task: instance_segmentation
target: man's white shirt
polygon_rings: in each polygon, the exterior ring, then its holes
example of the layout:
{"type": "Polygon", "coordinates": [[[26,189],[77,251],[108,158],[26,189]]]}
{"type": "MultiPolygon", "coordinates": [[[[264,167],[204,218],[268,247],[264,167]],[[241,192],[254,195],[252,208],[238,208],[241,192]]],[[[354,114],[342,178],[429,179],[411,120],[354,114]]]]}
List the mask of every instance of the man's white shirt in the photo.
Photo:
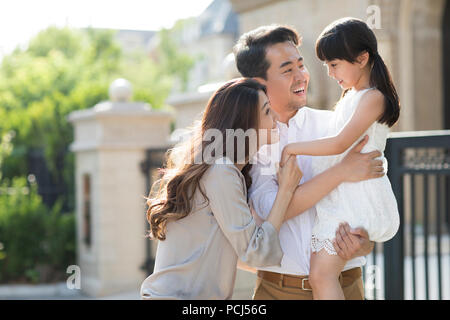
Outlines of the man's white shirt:
{"type": "MultiPolygon", "coordinates": [[[[290,119],[288,125],[278,122],[278,127],[280,135],[280,142],[276,144],[263,146],[252,161],[253,165],[251,172],[252,184],[249,190],[249,199],[258,215],[263,219],[267,219],[275,200],[278,189],[275,166],[280,160],[281,152],[287,143],[315,140],[326,136],[328,125],[334,112],[303,107],[290,119]]],[[[281,224],[279,235],[280,242],[284,255],[280,266],[267,267],[258,269],[285,274],[300,275],[308,275],[310,270],[311,240],[312,231],[316,214],[314,207],[281,224]]],[[[303,175],[300,185],[312,179],[311,156],[297,156],[297,161],[303,175]]],[[[358,257],[347,262],[343,271],[362,266],[366,263],[365,257],[358,257]]]]}

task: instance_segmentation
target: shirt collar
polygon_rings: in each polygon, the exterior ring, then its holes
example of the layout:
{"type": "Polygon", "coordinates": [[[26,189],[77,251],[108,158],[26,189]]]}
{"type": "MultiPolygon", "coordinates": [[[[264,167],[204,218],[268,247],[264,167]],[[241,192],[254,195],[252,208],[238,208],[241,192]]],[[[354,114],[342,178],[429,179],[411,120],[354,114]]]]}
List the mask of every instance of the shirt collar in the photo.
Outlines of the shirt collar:
{"type": "MultiPolygon", "coordinates": [[[[288,122],[290,128],[294,123],[296,124],[298,128],[301,128],[303,126],[305,119],[305,115],[304,108],[307,108],[305,107],[301,107],[297,112],[288,122]]],[[[279,128],[280,127],[287,127],[287,125],[283,123],[278,121],[279,128]]]]}

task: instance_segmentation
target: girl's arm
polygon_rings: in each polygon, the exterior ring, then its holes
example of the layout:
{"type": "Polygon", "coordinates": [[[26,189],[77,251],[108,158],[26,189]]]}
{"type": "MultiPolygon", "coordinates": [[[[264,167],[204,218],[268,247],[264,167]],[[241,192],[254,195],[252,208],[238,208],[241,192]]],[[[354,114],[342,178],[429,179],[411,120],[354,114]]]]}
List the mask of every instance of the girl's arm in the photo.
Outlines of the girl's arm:
{"type": "Polygon", "coordinates": [[[384,96],[379,90],[371,90],[363,95],[355,112],[350,120],[338,135],[311,141],[293,143],[289,144],[284,148],[281,159],[282,166],[290,155],[304,155],[321,156],[341,154],[351,146],[372,124],[380,118],[384,111],[384,96]]]}

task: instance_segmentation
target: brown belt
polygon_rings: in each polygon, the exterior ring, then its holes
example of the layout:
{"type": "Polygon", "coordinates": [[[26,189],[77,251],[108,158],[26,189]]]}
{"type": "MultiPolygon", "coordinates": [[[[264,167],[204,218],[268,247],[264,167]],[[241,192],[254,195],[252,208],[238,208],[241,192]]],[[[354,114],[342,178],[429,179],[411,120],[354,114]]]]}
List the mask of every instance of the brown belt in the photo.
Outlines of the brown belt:
{"type": "MultiPolygon", "coordinates": [[[[281,286],[282,287],[290,287],[299,288],[303,290],[309,291],[313,290],[309,282],[307,275],[303,276],[291,275],[259,270],[257,273],[258,277],[281,286]]],[[[361,268],[357,267],[343,272],[340,274],[339,279],[341,286],[347,286],[352,283],[362,275],[361,268]]]]}

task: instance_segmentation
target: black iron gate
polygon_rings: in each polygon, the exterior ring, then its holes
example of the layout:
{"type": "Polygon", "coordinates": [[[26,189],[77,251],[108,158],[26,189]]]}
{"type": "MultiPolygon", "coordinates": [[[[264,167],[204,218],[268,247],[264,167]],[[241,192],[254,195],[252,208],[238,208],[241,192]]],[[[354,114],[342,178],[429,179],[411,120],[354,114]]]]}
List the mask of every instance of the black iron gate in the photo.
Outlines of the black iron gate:
{"type": "MultiPolygon", "coordinates": [[[[430,299],[432,288],[436,299],[443,299],[443,289],[450,291],[450,282],[447,276],[450,272],[450,262],[443,266],[443,259],[449,260],[450,242],[449,238],[450,220],[450,131],[433,131],[427,132],[395,133],[388,140],[385,153],[389,164],[388,175],[398,202],[401,224],[397,235],[382,246],[383,254],[384,278],[384,298],[388,300],[395,299],[430,299]],[[431,289],[430,274],[437,275],[437,281],[431,289]],[[431,273],[430,262],[430,256],[435,262],[435,274],[431,273]],[[424,277],[425,284],[419,288],[418,284],[424,277]],[[408,288],[408,297],[405,297],[405,287],[406,283],[408,288]],[[405,271],[410,276],[406,277],[405,271]],[[405,269],[405,260],[407,264],[405,269]]],[[[377,251],[381,248],[379,244],[372,254],[372,262],[377,265],[377,251]]],[[[377,298],[374,285],[372,298],[377,298]]]]}
{"type": "Polygon", "coordinates": [[[47,160],[44,154],[45,153],[44,148],[31,148],[27,150],[27,163],[28,171],[27,175],[33,175],[37,183],[38,188],[38,192],[41,197],[44,204],[51,208],[58,199],[63,199],[62,208],[62,212],[72,212],[74,209],[74,200],[63,176],[65,163],[65,158],[68,153],[67,150],[60,150],[57,155],[55,165],[57,169],[52,172],[50,171],[47,160]]]}
{"type": "MultiPolygon", "coordinates": [[[[159,174],[158,169],[163,167],[164,162],[165,158],[165,154],[169,148],[165,148],[155,148],[147,150],[145,159],[141,163],[141,169],[146,178],[146,190],[147,196],[154,182],[159,178],[159,174]]],[[[147,275],[153,274],[155,252],[153,252],[152,248],[152,244],[150,240],[146,238],[146,259],[141,267],[141,269],[146,271],[147,275]]],[[[147,233],[149,226],[147,221],[145,217],[145,232],[147,233]]]]}

